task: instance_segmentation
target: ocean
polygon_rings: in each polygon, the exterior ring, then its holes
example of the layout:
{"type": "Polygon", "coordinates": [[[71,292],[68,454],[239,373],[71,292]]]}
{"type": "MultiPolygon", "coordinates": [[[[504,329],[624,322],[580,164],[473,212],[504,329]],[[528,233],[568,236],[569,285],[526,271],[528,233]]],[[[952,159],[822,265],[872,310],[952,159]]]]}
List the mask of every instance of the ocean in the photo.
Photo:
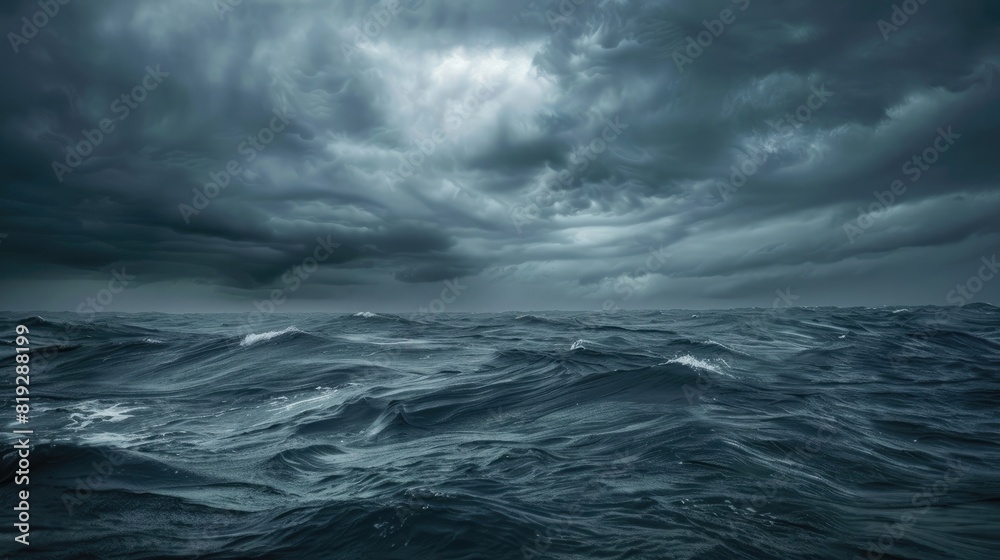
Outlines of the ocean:
{"type": "Polygon", "coordinates": [[[770,558],[997,559],[1000,553],[1000,309],[983,303],[961,307],[748,309],[725,311],[534,312],[485,314],[268,314],[249,328],[244,314],[0,314],[0,366],[5,373],[4,526],[3,554],[54,559],[250,558],[341,559],[756,559],[770,558]],[[12,430],[28,427],[30,439],[30,546],[15,542],[18,455],[12,430]],[[25,326],[30,359],[30,409],[26,423],[15,421],[16,325],[25,326]]]}

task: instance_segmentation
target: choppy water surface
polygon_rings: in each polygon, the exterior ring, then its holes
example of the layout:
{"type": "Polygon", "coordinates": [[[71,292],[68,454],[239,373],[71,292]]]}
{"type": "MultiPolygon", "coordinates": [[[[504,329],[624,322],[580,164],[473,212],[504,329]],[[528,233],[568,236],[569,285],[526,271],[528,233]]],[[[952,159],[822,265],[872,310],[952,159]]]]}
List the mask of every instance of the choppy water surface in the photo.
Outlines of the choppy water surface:
{"type": "MultiPolygon", "coordinates": [[[[92,320],[74,313],[0,316],[1,366],[13,374],[14,325],[29,326],[32,349],[32,555],[49,558],[560,558],[998,558],[1000,536],[1000,308],[972,304],[963,308],[805,309],[680,312],[392,315],[271,315],[248,335],[238,315],[103,314],[92,320]]],[[[11,511],[14,454],[4,445],[4,510],[11,511]]],[[[12,405],[12,383],[2,397],[12,405]]]]}

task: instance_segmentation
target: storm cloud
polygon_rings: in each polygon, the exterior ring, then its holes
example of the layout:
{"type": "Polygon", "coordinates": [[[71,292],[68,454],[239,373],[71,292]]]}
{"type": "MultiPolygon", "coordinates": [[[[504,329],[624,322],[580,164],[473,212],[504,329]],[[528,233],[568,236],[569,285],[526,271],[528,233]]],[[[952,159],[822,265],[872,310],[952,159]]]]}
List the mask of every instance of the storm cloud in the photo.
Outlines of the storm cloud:
{"type": "MultiPolygon", "coordinates": [[[[1000,250],[1000,166],[995,164],[1000,116],[1000,6],[986,1],[837,2],[752,0],[463,2],[459,1],[113,0],[4,2],[0,22],[4,33],[0,187],[0,305],[4,309],[73,309],[122,269],[135,278],[108,310],[240,311],[297,276],[301,283],[284,304],[285,311],[418,311],[459,282],[459,294],[448,292],[446,310],[686,308],[768,306],[781,294],[794,293],[796,305],[947,304],[944,297],[1000,250]],[[308,274],[296,270],[323,244],[337,247],[308,274]]],[[[998,301],[1000,281],[986,281],[974,301],[998,301]]]]}

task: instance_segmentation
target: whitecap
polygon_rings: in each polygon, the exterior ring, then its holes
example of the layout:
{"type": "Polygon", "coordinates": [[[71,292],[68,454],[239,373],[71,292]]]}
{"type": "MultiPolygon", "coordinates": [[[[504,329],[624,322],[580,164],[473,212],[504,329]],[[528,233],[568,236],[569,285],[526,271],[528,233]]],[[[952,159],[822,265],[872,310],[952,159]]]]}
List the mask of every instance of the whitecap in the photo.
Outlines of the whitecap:
{"type": "Polygon", "coordinates": [[[904,312],[909,312],[909,309],[907,309],[903,308],[905,309],[901,309],[893,310],[892,313],[894,314],[904,312]]]}
{"type": "Polygon", "coordinates": [[[362,312],[358,312],[353,315],[353,317],[370,318],[376,318],[380,316],[376,314],[368,311],[364,311],[362,312]]]}
{"type": "Polygon", "coordinates": [[[90,425],[96,421],[117,423],[132,417],[129,413],[138,410],[142,410],[144,407],[134,407],[130,408],[123,404],[119,403],[115,403],[110,405],[96,401],[85,401],[71,408],[74,411],[69,414],[68,418],[72,423],[69,427],[75,430],[84,428],[90,425]]]}
{"type": "Polygon", "coordinates": [[[595,344],[594,342],[582,339],[579,339],[571,345],[570,350],[575,350],[586,349],[584,344],[595,344]]]}
{"type": "Polygon", "coordinates": [[[731,377],[733,376],[723,371],[711,363],[686,354],[681,356],[673,358],[658,365],[673,364],[680,364],[689,367],[693,369],[697,369],[731,377]]]}
{"type": "Polygon", "coordinates": [[[288,333],[303,332],[293,326],[279,331],[270,331],[262,333],[252,333],[245,336],[240,343],[240,346],[247,347],[259,342],[266,341],[288,333]]]}

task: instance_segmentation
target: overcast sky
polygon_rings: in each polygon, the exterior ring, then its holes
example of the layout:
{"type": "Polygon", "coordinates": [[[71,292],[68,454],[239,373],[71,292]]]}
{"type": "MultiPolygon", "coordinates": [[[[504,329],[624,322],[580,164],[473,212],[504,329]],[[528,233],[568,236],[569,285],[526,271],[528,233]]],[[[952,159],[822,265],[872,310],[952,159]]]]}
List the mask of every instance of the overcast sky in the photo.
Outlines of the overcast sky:
{"type": "MultiPolygon", "coordinates": [[[[271,297],[280,311],[462,311],[779,306],[949,304],[948,293],[978,274],[1000,248],[1000,104],[1000,4],[983,0],[890,2],[774,0],[352,1],[286,0],[76,0],[44,12],[37,2],[13,1],[0,5],[3,45],[0,135],[0,309],[74,310],[93,297],[108,311],[243,311],[271,297]]],[[[1000,302],[1000,278],[972,283],[968,301],[1000,302]]]]}

